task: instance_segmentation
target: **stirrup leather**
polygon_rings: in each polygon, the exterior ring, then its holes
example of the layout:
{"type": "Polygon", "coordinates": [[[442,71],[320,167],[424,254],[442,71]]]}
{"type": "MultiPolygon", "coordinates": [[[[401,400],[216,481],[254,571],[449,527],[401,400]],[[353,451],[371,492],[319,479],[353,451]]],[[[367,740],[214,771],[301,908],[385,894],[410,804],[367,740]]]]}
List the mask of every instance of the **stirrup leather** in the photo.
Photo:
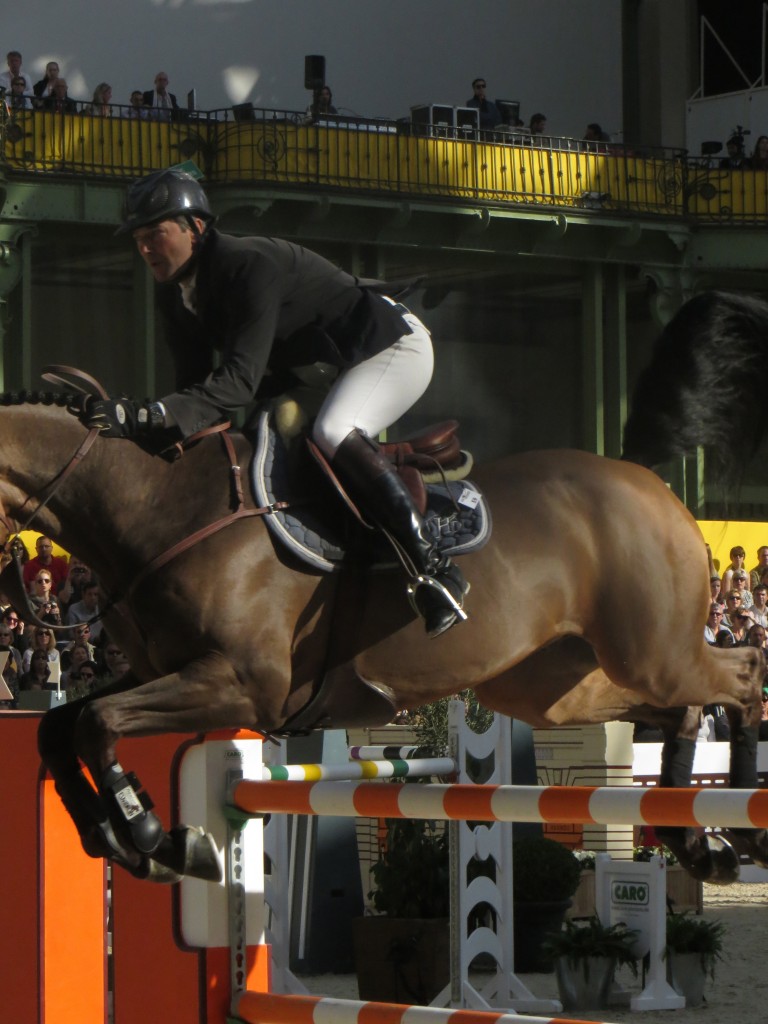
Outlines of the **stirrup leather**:
{"type": "Polygon", "coordinates": [[[422,613],[417,604],[416,595],[419,587],[424,586],[436,589],[442,596],[445,602],[455,614],[458,621],[466,621],[468,616],[463,609],[463,594],[461,600],[457,600],[443,583],[431,576],[419,574],[408,581],[407,592],[410,604],[418,615],[422,617],[422,613]]]}

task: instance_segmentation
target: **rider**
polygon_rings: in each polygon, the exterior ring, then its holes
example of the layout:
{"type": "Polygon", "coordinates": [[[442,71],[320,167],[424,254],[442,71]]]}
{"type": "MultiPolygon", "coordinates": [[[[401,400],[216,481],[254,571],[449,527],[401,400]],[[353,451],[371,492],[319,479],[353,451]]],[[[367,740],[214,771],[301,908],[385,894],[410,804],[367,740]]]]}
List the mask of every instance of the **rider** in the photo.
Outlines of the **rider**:
{"type": "Polygon", "coordinates": [[[425,391],[432,376],[433,354],[429,331],[406,307],[377,292],[378,282],[362,282],[317,254],[289,241],[265,237],[234,237],[217,231],[207,196],[197,180],[183,171],[168,168],[140,179],[128,187],[120,232],[130,232],[155,280],[176,370],[176,392],[143,405],[126,399],[89,399],[81,416],[86,425],[100,429],[105,437],[187,438],[251,402],[266,374],[318,363],[330,364],[339,371],[312,426],[312,437],[369,517],[396,541],[416,570],[410,590],[430,636],[437,636],[465,617],[462,606],[468,586],[454,562],[438,551],[409,492],[373,438],[407,411],[425,391]]]}

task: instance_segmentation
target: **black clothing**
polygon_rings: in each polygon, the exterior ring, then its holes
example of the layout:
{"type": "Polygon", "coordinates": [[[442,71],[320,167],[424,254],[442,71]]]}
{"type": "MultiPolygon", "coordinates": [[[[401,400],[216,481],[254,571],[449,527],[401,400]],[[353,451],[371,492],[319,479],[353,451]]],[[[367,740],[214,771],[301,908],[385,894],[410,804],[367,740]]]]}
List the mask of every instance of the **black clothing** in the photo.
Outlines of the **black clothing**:
{"type": "Polygon", "coordinates": [[[161,400],[185,438],[252,402],[267,370],[276,373],[322,361],[346,369],[381,351],[412,331],[398,310],[376,292],[382,284],[361,280],[341,270],[320,255],[288,241],[263,237],[236,238],[209,228],[203,238],[196,263],[194,293],[195,315],[184,306],[179,285],[169,283],[158,286],[159,303],[167,325],[166,335],[175,364],[177,391],[161,400]],[[213,350],[221,352],[220,365],[214,370],[213,350]]]}

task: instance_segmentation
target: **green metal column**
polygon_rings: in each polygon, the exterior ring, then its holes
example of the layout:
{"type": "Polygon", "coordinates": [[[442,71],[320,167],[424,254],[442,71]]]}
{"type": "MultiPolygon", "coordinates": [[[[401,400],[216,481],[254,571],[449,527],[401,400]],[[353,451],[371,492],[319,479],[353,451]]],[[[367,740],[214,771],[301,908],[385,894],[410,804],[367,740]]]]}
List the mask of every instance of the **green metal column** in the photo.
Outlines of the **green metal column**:
{"type": "Polygon", "coordinates": [[[135,334],[133,341],[133,349],[136,354],[136,383],[144,389],[138,393],[153,397],[156,395],[156,339],[153,279],[148,267],[136,252],[133,264],[133,319],[135,334]]]}
{"type": "Polygon", "coordinates": [[[627,414],[627,341],[626,318],[626,290],[625,269],[623,265],[609,265],[605,271],[605,341],[604,346],[605,392],[605,455],[618,459],[621,454],[623,428],[627,414]]]}
{"type": "Polygon", "coordinates": [[[603,274],[600,264],[590,264],[585,270],[582,284],[582,447],[597,454],[605,455],[604,365],[603,296],[603,274]]]}

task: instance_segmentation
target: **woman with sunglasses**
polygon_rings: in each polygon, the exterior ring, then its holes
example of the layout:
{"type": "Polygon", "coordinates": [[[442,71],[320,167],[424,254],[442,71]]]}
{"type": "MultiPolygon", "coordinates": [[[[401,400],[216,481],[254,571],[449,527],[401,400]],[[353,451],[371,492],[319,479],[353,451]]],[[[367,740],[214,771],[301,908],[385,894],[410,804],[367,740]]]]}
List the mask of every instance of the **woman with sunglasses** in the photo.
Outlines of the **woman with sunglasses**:
{"type": "Polygon", "coordinates": [[[87,643],[80,641],[74,642],[68,652],[68,666],[66,670],[62,671],[61,678],[61,684],[63,689],[68,689],[71,683],[79,682],[81,678],[80,672],[83,665],[91,660],[90,652],[87,643]]]}
{"type": "Polygon", "coordinates": [[[50,672],[50,664],[46,651],[41,648],[31,652],[29,667],[21,677],[20,690],[41,690],[49,688],[50,672]]]}
{"type": "Polygon", "coordinates": [[[34,627],[34,633],[31,642],[31,646],[24,652],[23,659],[23,666],[26,672],[29,670],[33,654],[40,651],[45,653],[50,664],[59,663],[60,657],[56,644],[55,636],[52,628],[40,626],[41,627],[34,627]]]}
{"type": "Polygon", "coordinates": [[[85,660],[76,669],[62,675],[62,686],[64,686],[64,677],[67,676],[66,686],[68,702],[87,695],[99,686],[101,681],[97,662],[90,660],[85,660]]]}

